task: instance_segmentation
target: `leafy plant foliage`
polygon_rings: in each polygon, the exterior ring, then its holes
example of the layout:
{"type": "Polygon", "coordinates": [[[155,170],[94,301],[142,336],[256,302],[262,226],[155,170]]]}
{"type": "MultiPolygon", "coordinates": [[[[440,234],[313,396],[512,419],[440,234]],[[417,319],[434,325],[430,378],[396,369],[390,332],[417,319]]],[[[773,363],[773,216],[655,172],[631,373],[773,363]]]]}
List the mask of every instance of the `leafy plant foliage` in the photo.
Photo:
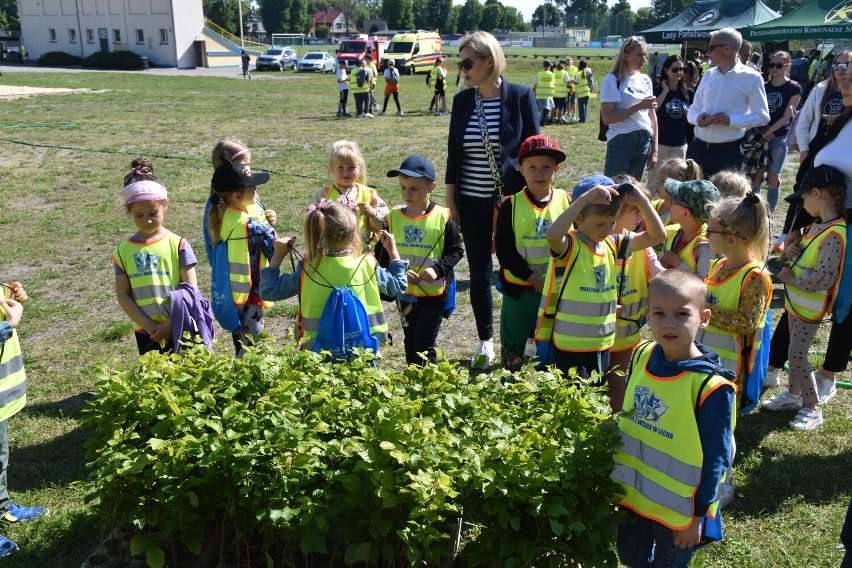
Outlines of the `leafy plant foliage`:
{"type": "Polygon", "coordinates": [[[459,517],[465,520],[460,554],[467,565],[558,566],[570,561],[597,566],[615,564],[612,548],[616,486],[609,478],[618,431],[601,394],[586,385],[571,382],[554,373],[525,370],[502,386],[503,372],[471,377],[467,370],[447,361],[394,374],[374,366],[371,355],[363,354],[346,364],[330,364],[313,352],[259,347],[238,360],[201,349],[187,350],[183,359],[149,353],[131,371],[101,369],[97,397],[86,410],[86,424],[95,430],[87,448],[96,495],[107,515],[137,532],[130,543],[133,553],[145,553],[150,566],[163,566],[167,555],[200,554],[213,533],[226,525],[236,538],[265,543],[267,558],[293,564],[318,559],[373,566],[440,565],[452,557],[459,517]]]}

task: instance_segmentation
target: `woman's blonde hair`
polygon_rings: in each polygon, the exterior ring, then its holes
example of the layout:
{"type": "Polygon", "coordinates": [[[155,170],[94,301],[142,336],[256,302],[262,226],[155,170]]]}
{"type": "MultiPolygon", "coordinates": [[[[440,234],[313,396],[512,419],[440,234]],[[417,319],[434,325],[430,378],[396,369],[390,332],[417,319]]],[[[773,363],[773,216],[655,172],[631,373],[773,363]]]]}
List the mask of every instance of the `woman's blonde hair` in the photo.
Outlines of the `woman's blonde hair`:
{"type": "Polygon", "coordinates": [[[362,252],[362,245],[355,212],[346,205],[338,202],[333,202],[325,207],[317,207],[309,211],[305,219],[304,229],[306,245],[306,262],[315,270],[329,251],[338,251],[350,249],[352,256],[359,256],[362,252]]]}
{"type": "Polygon", "coordinates": [[[219,139],[212,150],[211,159],[214,169],[218,168],[222,163],[222,158],[227,154],[228,159],[235,163],[244,164],[251,164],[251,152],[247,145],[237,138],[227,136],[219,139]]]}
{"type": "MultiPolygon", "coordinates": [[[[840,90],[840,83],[842,82],[836,80],[833,70],[831,70],[828,78],[818,84],[827,86],[826,87],[819,105],[819,109],[823,109],[834,92],[840,90]]],[[[848,61],[852,64],[852,50],[846,50],[839,53],[832,59],[832,64],[839,57],[845,55],[848,61]]],[[[850,75],[847,69],[847,77],[850,75]]]]}
{"type": "Polygon", "coordinates": [[[367,169],[365,160],[360,147],[357,142],[348,140],[340,140],[333,143],[329,155],[329,171],[333,176],[333,170],[336,163],[354,165],[358,167],[359,172],[355,182],[362,184],[366,184],[367,176],[367,169]]]}
{"type": "Polygon", "coordinates": [[[472,51],[476,57],[483,58],[491,57],[493,61],[493,68],[488,80],[495,81],[506,72],[506,60],[502,48],[496,38],[490,33],[483,31],[477,31],[464,35],[459,42],[459,51],[466,47],[472,51]]]}
{"type": "Polygon", "coordinates": [[[615,74],[619,79],[619,81],[625,81],[629,73],[628,62],[625,55],[636,48],[647,47],[646,42],[635,36],[633,36],[624,40],[616,57],[611,73],[615,74]]]}
{"type": "Polygon", "coordinates": [[[713,204],[710,213],[710,218],[716,220],[722,227],[741,240],[747,245],[758,260],[763,261],[767,258],[769,247],[770,229],[769,225],[770,213],[767,205],[761,196],[752,192],[748,192],[745,197],[727,197],[713,204]]]}

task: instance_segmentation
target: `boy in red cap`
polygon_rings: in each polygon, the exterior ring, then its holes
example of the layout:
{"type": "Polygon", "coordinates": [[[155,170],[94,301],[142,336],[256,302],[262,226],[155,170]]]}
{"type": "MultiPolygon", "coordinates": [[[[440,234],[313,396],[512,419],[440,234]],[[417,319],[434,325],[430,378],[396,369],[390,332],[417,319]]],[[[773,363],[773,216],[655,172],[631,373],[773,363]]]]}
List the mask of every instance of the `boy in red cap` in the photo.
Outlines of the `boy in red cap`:
{"type": "Polygon", "coordinates": [[[503,297],[501,309],[501,363],[510,371],[520,370],[525,358],[535,356],[534,334],[539,304],[550,257],[546,234],[548,227],[571,203],[566,191],[552,187],[552,182],[566,156],[554,140],[544,135],[536,135],[526,139],[518,152],[519,170],[527,183],[521,192],[508,197],[501,205],[498,215],[495,243],[496,252],[500,266],[499,284],[503,297]],[[526,344],[530,344],[530,351],[525,353],[526,344]]]}

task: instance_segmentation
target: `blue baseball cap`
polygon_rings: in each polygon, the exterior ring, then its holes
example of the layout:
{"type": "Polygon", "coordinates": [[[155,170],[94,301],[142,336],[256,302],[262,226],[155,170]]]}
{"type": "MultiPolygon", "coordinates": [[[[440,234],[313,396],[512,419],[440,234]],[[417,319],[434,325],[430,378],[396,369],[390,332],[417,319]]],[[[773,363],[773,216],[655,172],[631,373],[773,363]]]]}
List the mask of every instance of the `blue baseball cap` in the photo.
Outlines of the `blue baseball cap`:
{"type": "Polygon", "coordinates": [[[436,178],[435,170],[433,165],[429,159],[422,155],[414,154],[405,158],[399,168],[392,170],[387,173],[387,177],[395,177],[402,175],[413,177],[419,177],[426,178],[434,182],[436,178]]]}
{"type": "Polygon", "coordinates": [[[571,199],[575,201],[594,187],[599,185],[606,186],[610,186],[615,185],[615,182],[609,177],[601,175],[597,175],[584,178],[580,182],[576,184],[572,192],[571,199]]]}

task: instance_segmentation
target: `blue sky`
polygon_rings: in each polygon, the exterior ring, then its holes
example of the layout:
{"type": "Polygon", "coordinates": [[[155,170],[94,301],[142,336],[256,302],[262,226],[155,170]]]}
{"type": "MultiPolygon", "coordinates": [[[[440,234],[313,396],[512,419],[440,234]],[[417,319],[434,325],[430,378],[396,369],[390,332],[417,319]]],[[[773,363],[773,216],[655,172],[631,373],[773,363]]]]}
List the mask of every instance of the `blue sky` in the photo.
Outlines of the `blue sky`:
{"type": "MultiPolygon", "coordinates": [[[[523,15],[525,21],[529,21],[535,9],[545,2],[542,0],[502,0],[503,5],[517,8],[523,15]]],[[[638,10],[640,7],[651,6],[651,0],[628,0],[634,11],[638,10]]],[[[454,3],[463,5],[464,1],[454,0],[454,3]]],[[[615,4],[615,0],[609,0],[609,5],[611,6],[615,4]]]]}

